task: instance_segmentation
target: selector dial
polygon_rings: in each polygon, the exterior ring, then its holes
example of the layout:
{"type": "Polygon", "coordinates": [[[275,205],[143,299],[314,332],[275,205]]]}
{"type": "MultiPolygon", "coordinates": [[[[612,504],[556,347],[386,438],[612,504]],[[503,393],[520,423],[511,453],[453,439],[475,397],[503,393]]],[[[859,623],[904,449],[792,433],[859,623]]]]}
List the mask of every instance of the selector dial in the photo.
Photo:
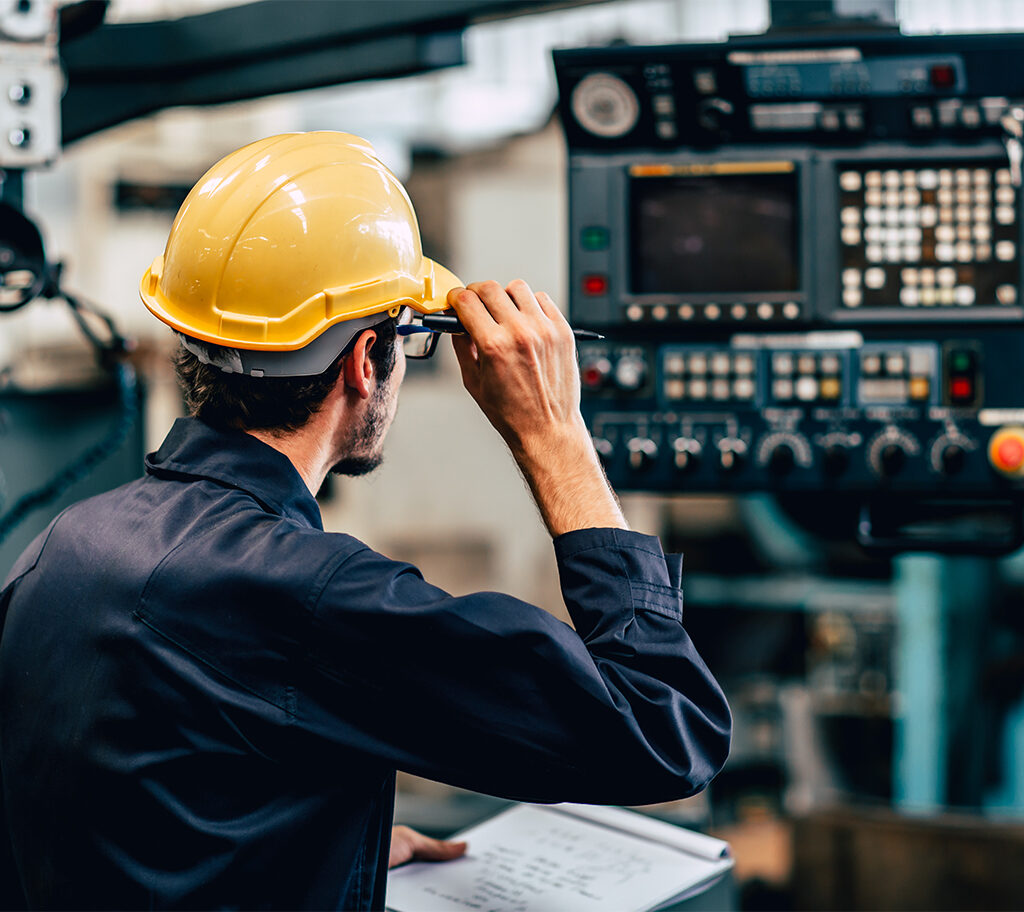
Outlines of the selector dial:
{"type": "Polygon", "coordinates": [[[699,441],[690,437],[677,437],[673,443],[675,469],[683,473],[690,473],[696,470],[699,464],[703,449],[699,441]]]}
{"type": "Polygon", "coordinates": [[[580,373],[582,385],[587,389],[596,390],[604,386],[612,370],[612,363],[606,355],[590,356],[583,360],[580,373]]]}
{"type": "Polygon", "coordinates": [[[633,129],[639,119],[640,105],[636,93],[624,80],[610,73],[599,72],[588,75],[578,83],[571,93],[570,104],[573,115],[582,128],[593,135],[605,138],[612,138],[624,135],[633,129]]]}
{"type": "Polygon", "coordinates": [[[794,468],[809,468],[812,464],[812,457],[810,445],[802,435],[786,432],[771,433],[761,440],[757,450],[757,461],[759,465],[766,468],[774,475],[782,477],[789,474],[794,468]]]}
{"type": "Polygon", "coordinates": [[[911,434],[894,427],[889,427],[877,434],[870,443],[868,453],[869,466],[882,478],[894,478],[902,472],[909,457],[919,455],[921,448],[919,443],[911,434]]]}
{"type": "Polygon", "coordinates": [[[929,454],[932,467],[937,473],[950,477],[958,474],[965,468],[968,453],[976,449],[976,445],[973,441],[959,433],[954,432],[940,435],[931,445],[929,454]]]}
{"type": "Polygon", "coordinates": [[[658,456],[658,446],[655,441],[647,437],[635,437],[626,442],[630,467],[635,471],[641,471],[649,467],[658,456]]]}

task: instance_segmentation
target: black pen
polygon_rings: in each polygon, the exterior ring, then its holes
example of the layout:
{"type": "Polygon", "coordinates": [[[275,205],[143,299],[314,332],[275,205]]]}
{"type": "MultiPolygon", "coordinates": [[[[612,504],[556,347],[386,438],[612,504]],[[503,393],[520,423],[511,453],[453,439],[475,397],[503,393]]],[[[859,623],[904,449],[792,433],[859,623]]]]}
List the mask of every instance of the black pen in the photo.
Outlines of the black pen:
{"type": "MultiPolygon", "coordinates": [[[[427,314],[422,317],[422,326],[433,331],[457,334],[467,332],[456,316],[447,314],[427,314]]],[[[573,328],[573,335],[580,340],[600,340],[606,338],[601,334],[593,331],[573,328]]]]}

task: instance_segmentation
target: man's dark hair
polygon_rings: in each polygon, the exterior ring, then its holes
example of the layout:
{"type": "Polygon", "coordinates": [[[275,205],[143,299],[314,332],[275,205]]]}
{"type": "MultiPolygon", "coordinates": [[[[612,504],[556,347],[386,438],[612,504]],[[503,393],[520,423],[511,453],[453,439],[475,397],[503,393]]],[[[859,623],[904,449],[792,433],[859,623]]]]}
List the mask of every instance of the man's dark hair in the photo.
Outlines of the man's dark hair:
{"type": "MultiPolygon", "coordinates": [[[[306,423],[320,408],[339,377],[343,361],[351,352],[362,330],[349,343],[327,370],[316,376],[285,378],[256,378],[241,374],[229,374],[203,362],[182,345],[175,356],[175,370],[190,414],[215,427],[225,429],[294,431],[306,423]]],[[[378,337],[368,352],[379,383],[387,382],[394,368],[396,357],[396,321],[388,319],[372,327],[378,337]]]]}

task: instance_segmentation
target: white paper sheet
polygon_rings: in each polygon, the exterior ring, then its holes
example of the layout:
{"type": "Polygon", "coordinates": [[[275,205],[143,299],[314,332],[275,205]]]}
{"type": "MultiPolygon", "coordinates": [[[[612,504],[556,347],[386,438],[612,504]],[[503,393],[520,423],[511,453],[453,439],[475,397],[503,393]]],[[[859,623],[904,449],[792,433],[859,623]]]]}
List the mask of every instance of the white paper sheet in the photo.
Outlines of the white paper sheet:
{"type": "Polygon", "coordinates": [[[386,906],[395,912],[624,912],[652,909],[721,875],[732,865],[731,859],[700,857],[608,826],[613,815],[639,816],[625,811],[611,811],[600,825],[573,814],[571,805],[563,811],[546,806],[518,805],[458,835],[469,842],[468,856],[448,863],[414,863],[390,872],[386,906]]]}

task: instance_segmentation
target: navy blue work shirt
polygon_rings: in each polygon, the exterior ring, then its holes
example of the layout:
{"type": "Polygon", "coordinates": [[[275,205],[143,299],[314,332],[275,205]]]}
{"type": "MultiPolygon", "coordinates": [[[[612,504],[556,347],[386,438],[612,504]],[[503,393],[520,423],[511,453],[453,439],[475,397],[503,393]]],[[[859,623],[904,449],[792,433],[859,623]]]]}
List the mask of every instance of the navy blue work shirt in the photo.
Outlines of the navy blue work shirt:
{"type": "Polygon", "coordinates": [[[727,703],[682,626],[679,557],[666,558],[656,538],[610,528],[575,531],[554,540],[562,591],[576,631],[539,608],[493,591],[456,598],[424,581],[414,566],[387,558],[348,535],[324,533],[317,504],[287,457],[249,435],[183,419],[146,463],[146,477],[68,508],[21,556],[0,595],[0,766],[10,846],[28,905],[64,908],[256,908],[377,909],[383,908],[396,769],[474,790],[526,801],[640,804],[684,797],[704,787],[727,758],[731,722],[727,703]]]}

